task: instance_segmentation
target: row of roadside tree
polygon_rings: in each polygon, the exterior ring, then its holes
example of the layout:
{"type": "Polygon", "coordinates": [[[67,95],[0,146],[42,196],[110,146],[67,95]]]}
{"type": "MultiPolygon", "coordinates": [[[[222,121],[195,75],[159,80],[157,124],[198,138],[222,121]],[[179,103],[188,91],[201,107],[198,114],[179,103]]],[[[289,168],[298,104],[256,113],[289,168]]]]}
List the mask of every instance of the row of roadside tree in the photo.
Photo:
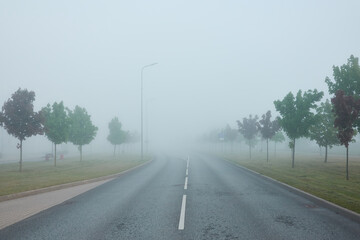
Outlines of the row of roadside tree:
{"type": "MultiPolygon", "coordinates": [[[[0,126],[4,127],[8,134],[13,136],[19,140],[17,147],[20,151],[19,171],[22,172],[23,152],[23,142],[28,138],[32,136],[45,134],[49,141],[53,142],[54,148],[54,167],[57,163],[57,145],[64,143],[70,142],[77,146],[80,153],[80,162],[83,157],[83,146],[89,144],[96,136],[98,129],[91,121],[91,117],[84,108],[77,106],[72,110],[64,106],[62,101],[59,103],[55,102],[51,105],[49,104],[38,112],[34,111],[34,107],[33,103],[35,99],[35,92],[19,88],[4,104],[0,113],[0,126]]],[[[115,154],[116,146],[128,142],[134,142],[138,139],[137,134],[122,130],[121,124],[117,117],[114,117],[109,124],[109,130],[108,141],[114,145],[114,156],[115,154]]]]}
{"type": "MultiPolygon", "coordinates": [[[[295,96],[291,91],[281,100],[274,101],[275,108],[279,115],[273,120],[271,120],[271,112],[267,111],[259,120],[258,116],[250,116],[237,121],[238,130],[247,141],[249,148],[250,159],[251,157],[252,140],[253,142],[259,132],[267,144],[267,161],[268,159],[268,142],[272,139],[282,139],[280,129],[284,132],[290,140],[289,146],[292,151],[292,167],[295,167],[295,158],[296,140],[300,138],[308,138],[315,141],[321,147],[325,147],[325,162],[327,162],[328,149],[336,145],[344,145],[346,149],[346,179],[349,179],[348,168],[348,151],[350,142],[355,141],[354,138],[360,129],[360,68],[358,58],[351,55],[346,64],[340,66],[333,66],[333,80],[326,76],[325,81],[328,87],[331,100],[325,100],[319,104],[324,94],[315,89],[302,92],[300,89],[295,96]]],[[[220,134],[220,136],[227,136],[227,138],[232,139],[231,130],[225,128],[220,134]]]]}

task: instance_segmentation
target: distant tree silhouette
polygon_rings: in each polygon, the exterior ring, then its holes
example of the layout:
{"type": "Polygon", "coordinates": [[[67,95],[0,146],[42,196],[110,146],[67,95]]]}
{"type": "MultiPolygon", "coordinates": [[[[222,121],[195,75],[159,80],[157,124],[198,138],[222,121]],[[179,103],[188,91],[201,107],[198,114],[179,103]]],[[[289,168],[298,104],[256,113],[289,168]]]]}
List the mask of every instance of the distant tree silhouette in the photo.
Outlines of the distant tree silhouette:
{"type": "Polygon", "coordinates": [[[242,122],[238,120],[237,122],[238,124],[238,129],[240,133],[244,136],[244,138],[248,140],[249,144],[249,155],[251,160],[251,152],[252,144],[251,144],[255,137],[258,131],[257,124],[258,116],[252,117],[252,115],[249,115],[249,118],[243,118],[243,120],[242,122]]]}
{"type": "Polygon", "coordinates": [[[280,125],[279,125],[277,120],[275,120],[271,121],[271,111],[267,111],[267,113],[263,115],[262,114],[262,118],[257,124],[257,126],[264,140],[265,139],[266,140],[267,148],[267,163],[269,159],[268,148],[268,143],[269,139],[271,139],[280,128],[280,125]]]}

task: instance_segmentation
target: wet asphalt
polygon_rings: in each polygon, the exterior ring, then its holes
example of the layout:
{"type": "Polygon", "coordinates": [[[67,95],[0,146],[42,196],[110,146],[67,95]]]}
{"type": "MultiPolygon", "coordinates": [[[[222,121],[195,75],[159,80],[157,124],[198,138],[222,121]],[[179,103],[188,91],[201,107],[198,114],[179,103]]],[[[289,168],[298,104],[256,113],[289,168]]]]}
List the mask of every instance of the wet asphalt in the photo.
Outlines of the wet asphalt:
{"type": "Polygon", "coordinates": [[[352,221],[314,203],[256,175],[225,161],[198,154],[188,156],[184,154],[183,156],[160,155],[149,164],[126,173],[115,179],[67,201],[1,230],[0,239],[74,239],[78,240],[105,239],[251,239],[350,239],[360,239],[360,224],[352,221]],[[184,230],[179,230],[182,207],[184,215],[184,230]],[[185,177],[188,177],[188,183],[185,188],[185,177]],[[186,194],[186,205],[182,202],[186,194]]]}

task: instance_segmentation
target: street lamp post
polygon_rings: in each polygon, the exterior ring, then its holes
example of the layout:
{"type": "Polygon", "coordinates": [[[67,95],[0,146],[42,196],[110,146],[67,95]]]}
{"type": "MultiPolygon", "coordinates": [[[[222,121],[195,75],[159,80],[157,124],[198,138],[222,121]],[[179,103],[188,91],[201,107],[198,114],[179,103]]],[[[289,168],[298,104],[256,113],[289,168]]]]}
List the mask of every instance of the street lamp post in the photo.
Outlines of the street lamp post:
{"type": "Polygon", "coordinates": [[[151,63],[153,64],[146,65],[142,67],[141,72],[141,158],[143,161],[143,72],[145,68],[153,66],[157,64],[158,63],[151,63]]]}

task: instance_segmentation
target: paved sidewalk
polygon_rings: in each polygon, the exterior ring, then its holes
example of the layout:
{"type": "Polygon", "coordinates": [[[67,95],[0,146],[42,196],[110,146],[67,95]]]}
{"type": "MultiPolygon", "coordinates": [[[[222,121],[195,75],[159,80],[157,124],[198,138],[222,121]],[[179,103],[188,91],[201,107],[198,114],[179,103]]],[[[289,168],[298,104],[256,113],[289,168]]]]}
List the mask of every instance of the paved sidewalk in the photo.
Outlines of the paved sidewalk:
{"type": "Polygon", "coordinates": [[[90,183],[67,188],[25,197],[6,201],[0,202],[0,230],[15,223],[38,213],[53,206],[57,205],[80,194],[85,192],[113,179],[109,179],[90,183]]]}

